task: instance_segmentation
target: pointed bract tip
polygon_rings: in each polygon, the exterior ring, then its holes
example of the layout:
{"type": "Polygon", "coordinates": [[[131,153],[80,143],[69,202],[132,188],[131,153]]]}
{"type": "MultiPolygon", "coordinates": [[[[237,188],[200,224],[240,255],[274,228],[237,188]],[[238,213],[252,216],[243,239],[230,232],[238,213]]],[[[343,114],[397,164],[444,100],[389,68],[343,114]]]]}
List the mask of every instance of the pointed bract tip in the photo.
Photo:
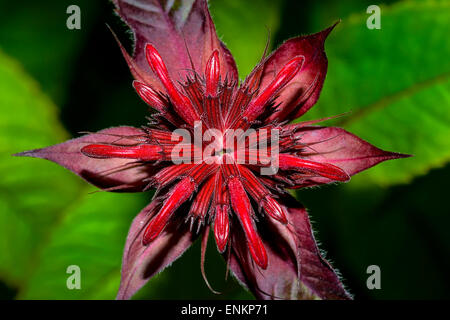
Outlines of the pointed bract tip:
{"type": "Polygon", "coordinates": [[[18,157],[30,157],[39,158],[43,158],[39,153],[39,152],[44,149],[32,149],[34,150],[29,150],[13,154],[11,154],[11,156],[18,157]]]}
{"type": "Polygon", "coordinates": [[[384,152],[383,157],[383,161],[390,160],[400,159],[413,157],[415,156],[410,154],[396,153],[398,152],[382,151],[384,152]]]}
{"type": "Polygon", "coordinates": [[[393,159],[397,159],[406,158],[413,157],[415,156],[410,154],[406,154],[391,152],[393,159]]]}
{"type": "Polygon", "coordinates": [[[342,20],[340,19],[338,20],[332,25],[323,31],[326,38],[342,20]]]}
{"type": "Polygon", "coordinates": [[[315,35],[319,36],[322,41],[322,45],[328,37],[329,35],[341,21],[340,18],[339,20],[334,23],[334,24],[327,28],[315,34],[315,35]]]}
{"type": "Polygon", "coordinates": [[[29,151],[23,151],[25,152],[14,153],[16,154],[11,154],[11,156],[18,157],[29,157],[30,155],[29,156],[29,151]]]}

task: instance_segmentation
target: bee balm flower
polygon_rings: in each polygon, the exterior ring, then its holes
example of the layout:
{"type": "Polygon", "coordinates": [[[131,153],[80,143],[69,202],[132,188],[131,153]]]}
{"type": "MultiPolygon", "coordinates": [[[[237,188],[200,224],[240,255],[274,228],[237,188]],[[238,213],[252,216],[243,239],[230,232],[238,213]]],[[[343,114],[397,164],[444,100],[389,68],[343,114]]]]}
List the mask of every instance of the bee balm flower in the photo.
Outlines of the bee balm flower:
{"type": "Polygon", "coordinates": [[[176,8],[168,7],[158,0],[114,0],[118,13],[131,28],[136,39],[133,57],[120,47],[135,79],[133,86],[142,100],[155,110],[148,125],[142,128],[117,127],[90,134],[50,147],[24,152],[19,155],[48,159],[62,165],[96,186],[108,191],[145,191],[151,188],[157,189],[155,199],[138,214],[131,226],[124,251],[119,299],[129,298],[153,276],[175,260],[201,235],[203,255],[211,228],[217,245],[234,275],[259,299],[293,299],[317,297],[324,299],[351,299],[333,269],[321,256],[314,239],[306,210],[289,195],[286,190],[349,180],[351,176],[380,162],[405,156],[379,149],[340,128],[316,126],[317,121],[287,124],[308,111],[318,100],[328,66],[323,44],[334,26],[312,35],[290,39],[261,61],[244,81],[240,82],[232,55],[218,38],[205,0],[184,1],[176,8]]]}

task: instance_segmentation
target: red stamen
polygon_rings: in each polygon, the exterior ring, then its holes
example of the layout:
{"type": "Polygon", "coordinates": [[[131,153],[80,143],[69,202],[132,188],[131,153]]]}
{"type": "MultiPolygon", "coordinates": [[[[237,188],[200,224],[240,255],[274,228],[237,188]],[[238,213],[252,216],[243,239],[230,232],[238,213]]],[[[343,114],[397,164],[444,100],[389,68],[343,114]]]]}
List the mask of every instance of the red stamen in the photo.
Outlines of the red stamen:
{"type": "Polygon", "coordinates": [[[172,81],[165,65],[162,58],[157,51],[151,44],[147,44],[146,49],[146,57],[149,64],[153,71],[158,77],[166,89],[169,96],[177,112],[188,124],[193,125],[195,121],[200,120],[200,116],[193,106],[190,100],[185,96],[180,93],[174,85],[172,81]]]}

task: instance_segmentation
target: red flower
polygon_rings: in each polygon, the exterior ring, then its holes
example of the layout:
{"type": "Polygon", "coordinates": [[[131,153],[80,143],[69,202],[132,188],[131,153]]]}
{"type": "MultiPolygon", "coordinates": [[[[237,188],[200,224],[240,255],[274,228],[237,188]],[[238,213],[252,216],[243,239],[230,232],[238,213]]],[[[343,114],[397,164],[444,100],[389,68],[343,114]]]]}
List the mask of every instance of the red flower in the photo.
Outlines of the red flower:
{"type": "Polygon", "coordinates": [[[129,298],[153,276],[175,260],[202,234],[202,262],[210,227],[212,227],[218,249],[224,256],[233,274],[259,298],[299,298],[346,299],[350,298],[332,268],[321,256],[314,239],[306,210],[284,190],[349,180],[350,176],[385,160],[399,158],[405,155],[380,150],[342,129],[315,126],[316,121],[286,124],[309,110],[317,101],[326,75],[327,61],[324,51],[324,41],[334,26],[316,34],[290,39],[260,63],[240,85],[233,57],[217,36],[205,0],[184,1],[176,8],[165,7],[160,0],[114,0],[118,13],[133,30],[135,37],[135,50],[133,58],[121,47],[135,80],[133,84],[140,97],[157,112],[152,115],[150,123],[142,129],[127,127],[111,128],[46,148],[25,152],[19,155],[44,158],[60,164],[98,187],[110,191],[144,191],[152,187],[158,189],[155,198],[134,220],[128,236],[123,258],[122,277],[118,298],[129,298]],[[172,132],[179,127],[193,137],[199,132],[201,137],[210,129],[216,129],[215,141],[211,145],[202,140],[185,141],[180,131],[172,132]],[[235,138],[244,144],[226,143],[227,129],[243,129],[235,138]],[[186,163],[174,163],[174,155],[181,146],[185,152],[181,158],[186,163]],[[269,156],[265,158],[259,152],[260,142],[266,142],[269,156]],[[264,174],[261,169],[275,169],[271,174],[264,174]],[[237,160],[240,152],[244,155],[244,162],[237,160]]]}

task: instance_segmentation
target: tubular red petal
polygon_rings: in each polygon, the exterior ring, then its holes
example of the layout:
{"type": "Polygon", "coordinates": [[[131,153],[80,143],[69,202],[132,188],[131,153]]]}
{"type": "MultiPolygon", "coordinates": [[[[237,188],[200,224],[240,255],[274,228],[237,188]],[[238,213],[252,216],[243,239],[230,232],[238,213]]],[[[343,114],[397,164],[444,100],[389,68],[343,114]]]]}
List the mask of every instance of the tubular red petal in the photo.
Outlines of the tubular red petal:
{"type": "Polygon", "coordinates": [[[249,92],[246,88],[239,88],[236,93],[232,103],[229,106],[226,118],[226,122],[228,127],[236,121],[241,114],[243,109],[247,108],[247,107],[251,100],[253,96],[253,94],[249,92]]]}
{"type": "Polygon", "coordinates": [[[192,79],[188,78],[188,81],[182,85],[187,96],[190,100],[194,107],[201,112],[203,109],[203,99],[204,97],[203,86],[200,82],[197,77],[196,77],[192,79]]]}
{"type": "Polygon", "coordinates": [[[209,59],[207,63],[205,72],[206,80],[206,95],[209,96],[217,96],[217,91],[219,83],[220,75],[220,67],[219,54],[218,50],[214,50],[214,51],[209,59]]]}
{"type": "Polygon", "coordinates": [[[217,205],[216,208],[214,224],[214,233],[215,239],[217,246],[219,252],[224,252],[229,238],[229,220],[228,205],[217,205]]]}
{"type": "Polygon", "coordinates": [[[156,185],[159,187],[163,187],[171,183],[177,179],[186,175],[195,165],[193,164],[182,164],[178,165],[174,165],[166,167],[161,170],[150,179],[152,185],[156,185]]]}
{"type": "Polygon", "coordinates": [[[264,107],[272,100],[273,100],[278,92],[285,87],[300,70],[302,67],[304,60],[304,56],[298,56],[289,61],[282,69],[277,75],[273,81],[250,103],[244,114],[244,118],[245,117],[250,121],[255,119],[264,111],[264,107]]]}
{"type": "Polygon", "coordinates": [[[167,111],[166,103],[159,94],[150,87],[138,81],[133,81],[133,86],[138,94],[141,98],[145,102],[150,106],[162,113],[168,112],[167,111]]]}
{"type": "Polygon", "coordinates": [[[142,242],[144,246],[148,245],[151,242],[161,233],[172,215],[180,205],[186,201],[196,189],[196,183],[190,177],[186,177],[177,184],[171,191],[169,196],[166,200],[163,206],[157,215],[150,221],[145,230],[143,236],[142,242]]]}
{"type": "Polygon", "coordinates": [[[238,217],[241,223],[247,238],[248,246],[251,255],[254,261],[263,269],[267,269],[268,262],[267,253],[261,240],[255,229],[251,214],[252,213],[250,201],[245,191],[241,182],[237,176],[229,179],[227,183],[231,202],[234,211],[238,217]]]}
{"type": "Polygon", "coordinates": [[[146,57],[150,66],[155,74],[156,74],[166,89],[169,96],[177,112],[188,124],[193,125],[195,121],[200,119],[198,112],[195,109],[191,102],[186,96],[182,95],[174,85],[170,77],[166,67],[163,60],[156,49],[150,44],[147,44],[146,49],[146,57]]]}
{"type": "Polygon", "coordinates": [[[202,221],[204,220],[208,211],[214,190],[215,182],[215,176],[213,176],[207,180],[200,189],[193,202],[190,211],[190,215],[197,217],[202,221]]]}
{"type": "Polygon", "coordinates": [[[208,165],[206,164],[201,164],[196,166],[195,166],[189,174],[189,178],[190,178],[198,185],[214,172],[217,168],[217,164],[208,165]]]}
{"type": "Polygon", "coordinates": [[[241,166],[240,171],[241,174],[244,179],[243,178],[243,183],[246,189],[254,200],[259,204],[270,192],[267,189],[260,181],[250,170],[243,166],[241,166]]]}
{"type": "Polygon", "coordinates": [[[327,163],[322,163],[306,160],[295,156],[284,154],[279,154],[279,165],[280,169],[285,170],[305,171],[314,173],[327,178],[337,181],[348,181],[350,178],[348,174],[344,171],[338,167],[327,163]]]}
{"type": "Polygon", "coordinates": [[[223,82],[220,92],[220,99],[221,111],[223,115],[224,118],[228,112],[235,88],[233,83],[229,83],[226,79],[224,84],[223,82]]]}
{"type": "Polygon", "coordinates": [[[204,109],[207,115],[204,120],[205,120],[209,129],[217,129],[222,130],[223,128],[223,120],[221,111],[220,102],[218,97],[206,97],[204,100],[204,109]]]}
{"type": "Polygon", "coordinates": [[[224,252],[229,238],[229,194],[227,188],[223,184],[223,176],[220,171],[216,174],[215,189],[215,200],[214,198],[215,207],[214,234],[217,246],[219,252],[224,252]]]}
{"type": "Polygon", "coordinates": [[[282,208],[279,204],[274,198],[270,196],[266,196],[264,200],[263,199],[264,203],[263,205],[264,209],[269,216],[278,221],[284,224],[287,224],[287,218],[285,213],[282,208]]]}
{"type": "Polygon", "coordinates": [[[262,207],[263,207],[267,214],[274,219],[284,224],[288,222],[285,214],[281,207],[276,200],[272,197],[270,192],[252,172],[248,169],[241,165],[240,170],[243,178],[243,183],[246,189],[254,200],[262,207]]]}
{"type": "Polygon", "coordinates": [[[110,145],[94,144],[85,146],[80,151],[85,155],[92,158],[106,159],[110,158],[114,158],[135,159],[145,161],[154,161],[162,159],[162,150],[161,146],[144,144],[135,146],[118,146],[110,145]]]}

